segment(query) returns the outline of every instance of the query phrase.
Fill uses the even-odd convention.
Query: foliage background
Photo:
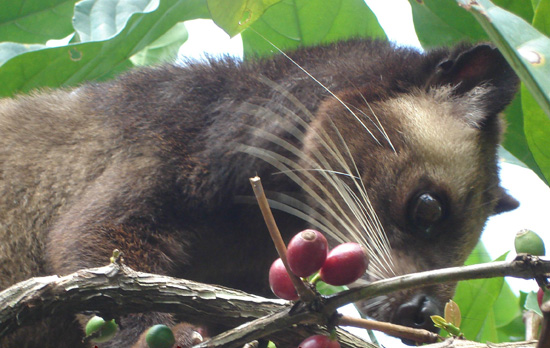
[[[153,64],[175,57],[178,49],[187,38],[184,21],[197,18],[210,18],[231,35],[242,34],[245,59],[277,53],[273,46],[285,50],[358,36],[384,38],[385,34],[374,15],[362,0],[82,0],[11,0],[2,2],[0,16],[0,96],[11,96],[38,88],[51,88],[75,86],[85,81],[107,79],[135,66]],[[521,92],[506,113],[510,126],[504,147],[512,155],[534,171],[548,184],[550,177],[550,78],[548,61],[550,53],[550,0],[478,0],[476,6],[465,0],[427,0],[421,1],[409,0],[418,37],[424,48],[467,40],[477,41],[490,40],[496,43],[523,80]],[[456,297],[464,316],[462,329],[468,338],[493,342],[516,340],[524,336],[521,315],[527,295],[516,297],[501,278],[460,283]],[[70,43],[57,47],[46,47],[46,41],[53,39],[61,39],[69,35]],[[486,254],[477,249],[467,263],[487,262]],[[526,301],[532,303],[532,294]]]

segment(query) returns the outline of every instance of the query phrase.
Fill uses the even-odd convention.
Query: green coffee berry
[[[516,235],[514,243],[515,245],[515,249],[517,254],[524,253],[533,255],[538,256],[545,256],[545,248],[543,240],[534,232],[525,228],[524,230],[519,231]]]
[[[175,342],[175,339],[172,330],[165,325],[159,324],[153,326],[147,331],[146,338],[147,345],[151,348],[169,348],[173,346]]]
[[[101,343],[108,341],[114,337],[118,330],[118,326],[114,319],[106,321],[102,318],[98,316],[95,316],[90,319],[86,325],[85,330],[86,336],[94,335],[95,337],[91,339],[92,342]]]

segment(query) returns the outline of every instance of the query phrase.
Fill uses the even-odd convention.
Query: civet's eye
[[[417,232],[427,238],[432,237],[436,231],[435,227],[445,218],[445,204],[437,195],[431,192],[420,192],[414,196],[409,203],[408,210],[408,218],[409,222]]]

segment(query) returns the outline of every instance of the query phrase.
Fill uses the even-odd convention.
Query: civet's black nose
[[[425,329],[434,332],[439,332],[439,329],[435,327],[430,317],[434,315],[441,315],[438,301],[426,295],[417,295],[407,302],[401,305],[397,310],[392,321],[393,323],[419,329]],[[409,340],[403,340],[404,344],[414,345],[415,343]]]

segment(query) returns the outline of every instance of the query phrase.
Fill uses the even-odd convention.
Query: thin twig
[[[276,249],[281,259],[300,298],[305,302],[310,302],[314,300],[316,296],[314,292],[304,284],[302,280],[291,272],[290,268],[289,268],[286,256],[286,247],[269,206],[260,178],[257,176],[249,179],[255,194],[259,206]]]
[[[336,309],[347,304],[401,290],[422,287],[437,284],[455,282],[463,280],[487,278],[511,276],[517,278],[532,279],[538,276],[550,273],[550,262],[530,255],[526,255],[522,258],[518,258],[512,261],[502,261],[466,266],[454,267],[422,272],[400,276],[377,281],[365,286],[350,289],[328,297],[326,302],[325,311],[326,314],[331,313]]]
[[[540,335],[538,343],[536,348],[546,348],[550,347],[550,301],[545,301],[541,306],[541,310],[543,315]]]
[[[383,332],[391,336],[405,339],[409,339],[418,343],[436,343],[441,337],[435,333],[422,329],[416,329],[400,325],[377,321],[359,318],[355,318],[346,316],[341,316],[338,321],[338,325],[343,326],[350,326]]]
[[[524,312],[523,316],[523,320],[525,324],[525,338],[527,341],[532,340],[538,340],[540,333],[539,329],[540,329],[542,321],[542,317],[538,314],[531,310]]]

